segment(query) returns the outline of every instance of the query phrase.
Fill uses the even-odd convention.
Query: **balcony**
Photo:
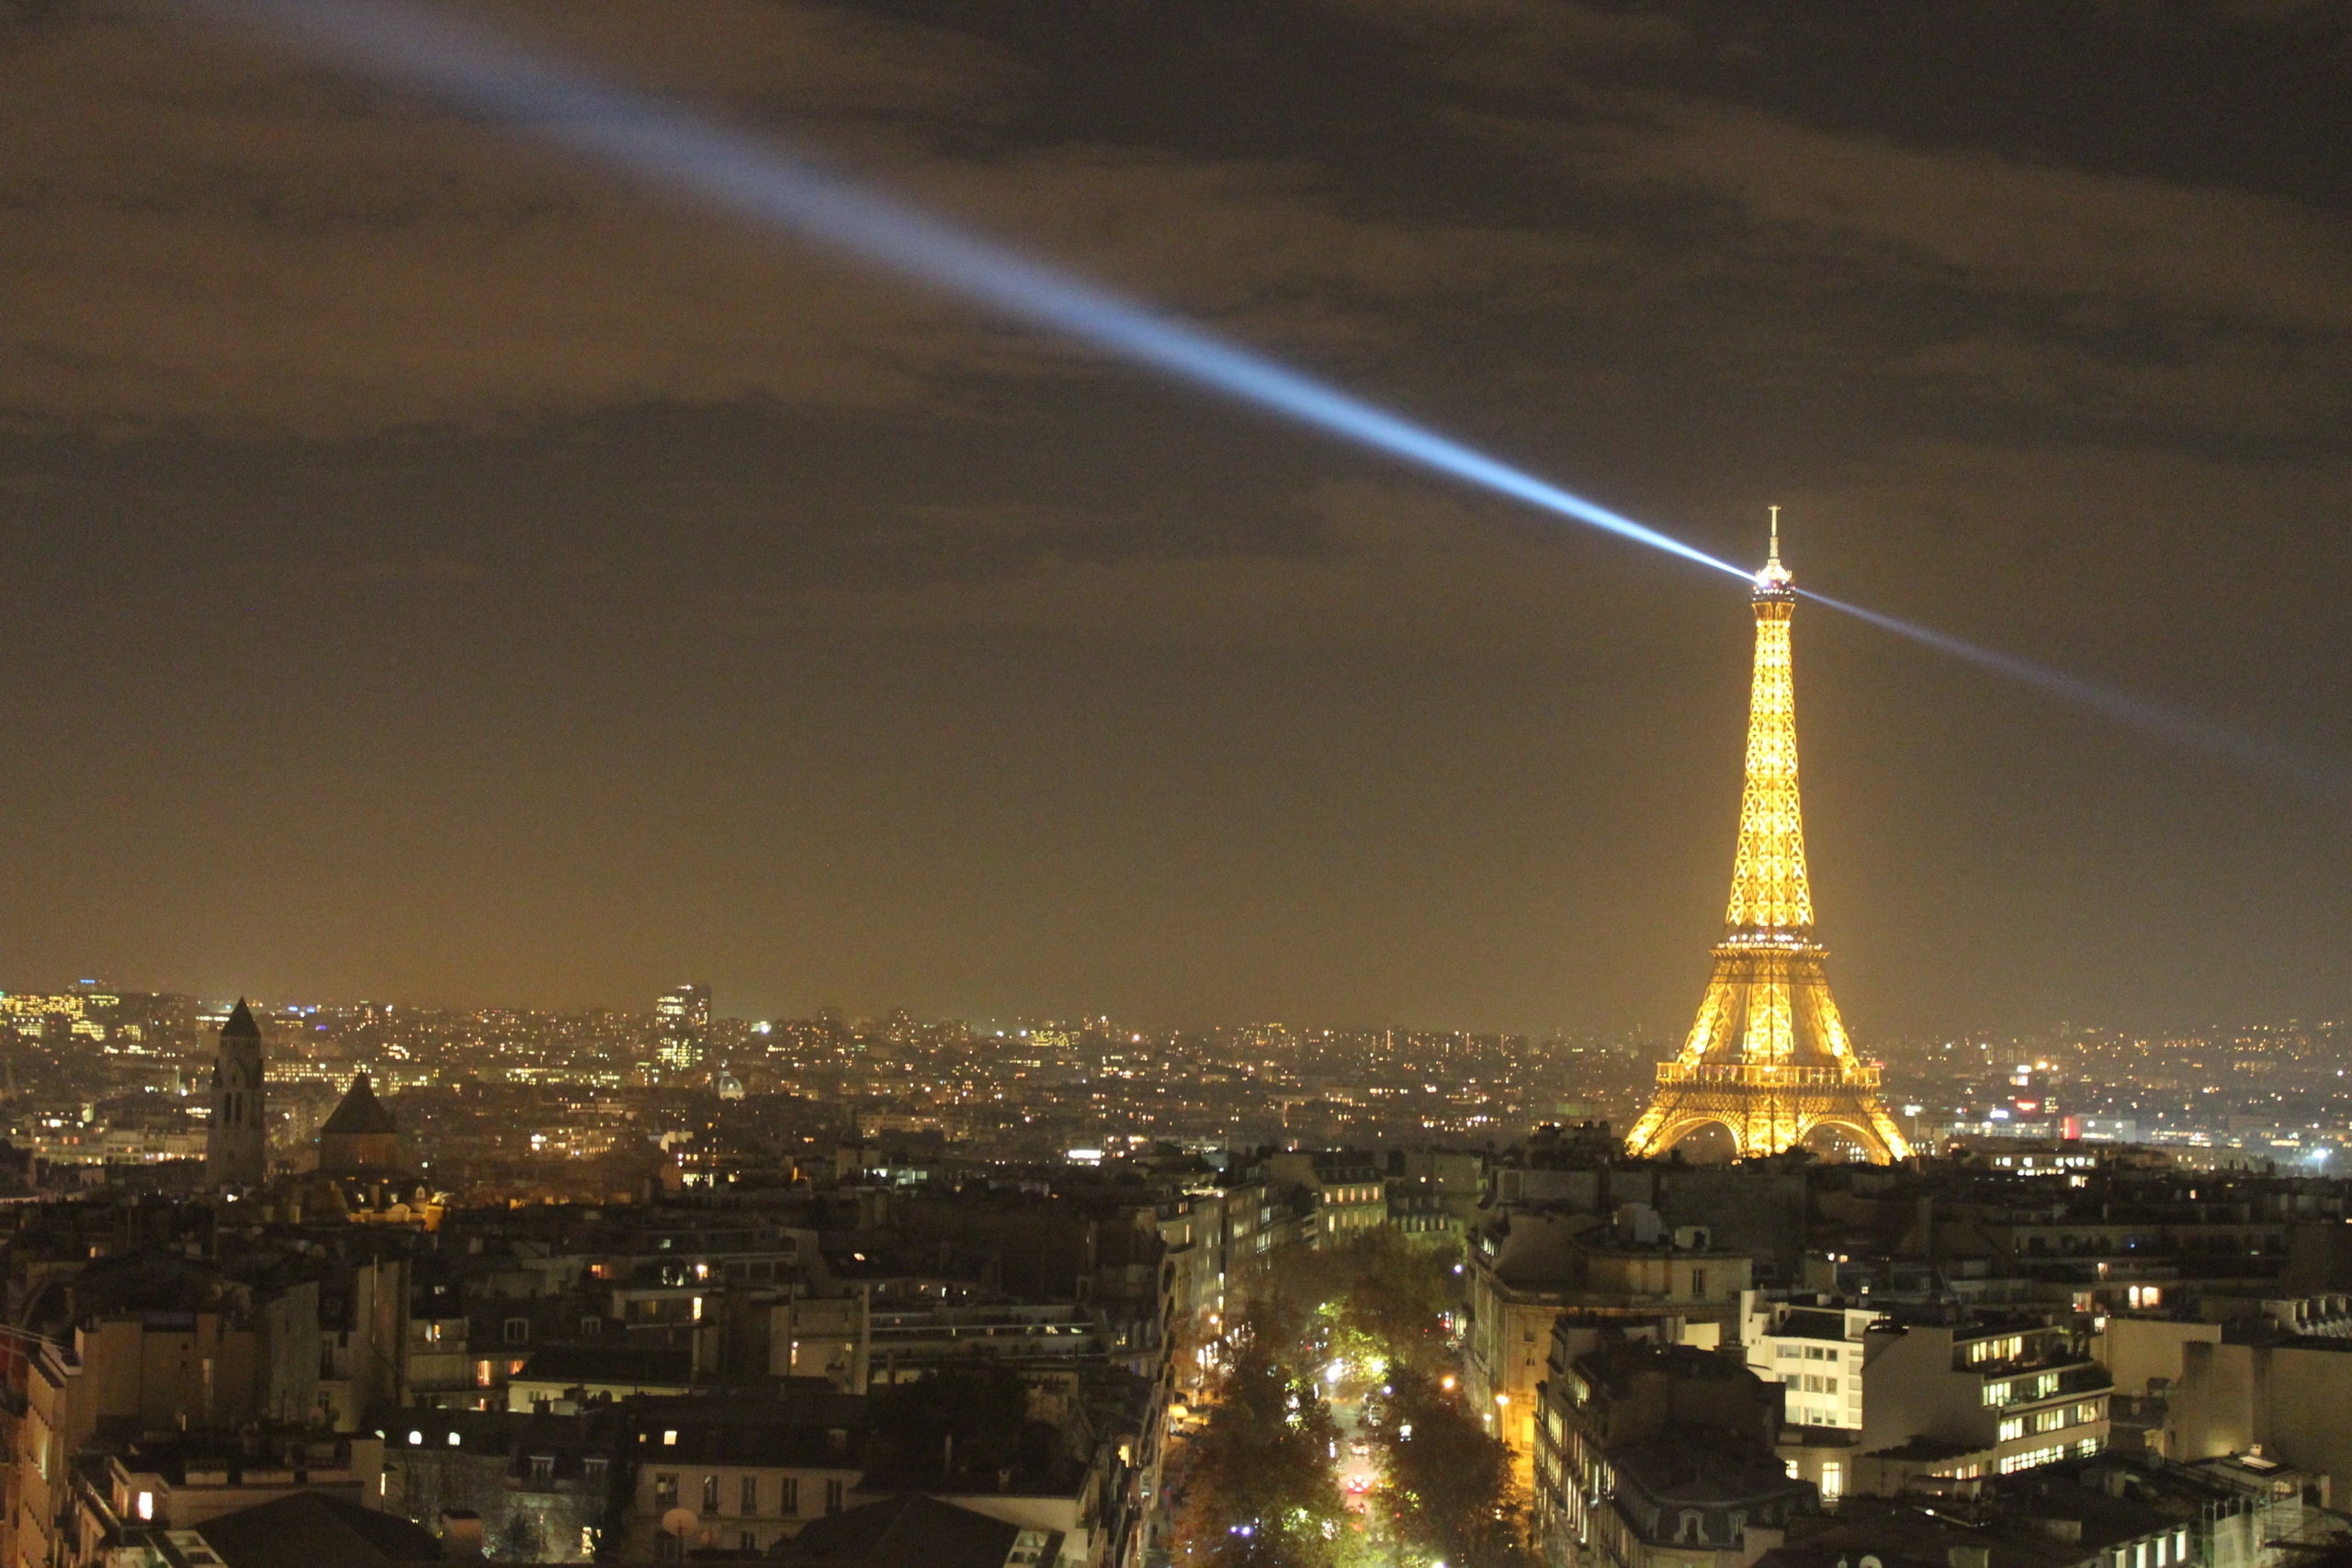
[[[1717,1085],[1753,1089],[1856,1087],[1876,1089],[1881,1084],[1881,1068],[1858,1062],[1833,1067],[1741,1063],[1698,1063],[1662,1062],[1657,1065],[1657,1081],[1661,1085]]]
[[[1986,1380],[1984,1403],[1990,1407],[2007,1408],[2111,1390],[2114,1381],[2109,1370],[2094,1361],[2077,1360],[2068,1365],[2030,1372],[2010,1372]]]

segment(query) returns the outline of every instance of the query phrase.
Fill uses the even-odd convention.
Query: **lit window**
[[[153,1493],[142,1490],[137,1496],[136,1510],[139,1517],[142,1520],[152,1520],[153,1517]]]

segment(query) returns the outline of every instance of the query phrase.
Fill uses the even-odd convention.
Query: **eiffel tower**
[[[1678,1058],[1658,1064],[1653,1100],[1626,1140],[1634,1156],[1661,1155],[1689,1134],[1711,1123],[1728,1129],[1737,1158],[1778,1155],[1821,1128],[1839,1133],[1878,1164],[1908,1158],[1912,1150],[1880,1100],[1880,1068],[1857,1058],[1826,982],[1824,950],[1812,940],[1814,913],[1805,863],[1798,781],[1791,631],[1796,595],[1792,576],[1779,558],[1775,506],[1770,558],[1756,578],[1752,596],[1757,635],[1740,829],[1724,940],[1713,949],[1713,973],[1692,1029]]]

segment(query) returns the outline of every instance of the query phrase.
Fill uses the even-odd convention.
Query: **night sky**
[[[0,28],[0,980],[20,989],[85,976],[216,995],[637,1006],[673,981],[710,978],[726,1013],[880,1010],[1543,1029],[1687,1024],[1729,878],[1752,623],[1738,582],[1439,481],[809,252],[166,5],[15,0]],[[2301,778],[2132,730],[1805,605],[1795,634],[1811,852],[1832,978],[1860,1036],[2332,1015],[2352,1001],[2352,13],[2335,3],[1575,4],[1526,0],[973,0],[833,6],[772,0],[542,0],[474,14],[1281,355],[1719,554],[1756,562],[1774,502],[1798,581],[2171,705],[2305,759]]]

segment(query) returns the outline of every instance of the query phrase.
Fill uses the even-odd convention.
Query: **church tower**
[[[1880,1069],[1856,1057],[1826,979],[1825,950],[1813,941],[1814,912],[1804,852],[1798,780],[1791,630],[1796,594],[1792,575],[1779,559],[1775,507],[1770,559],[1756,578],[1751,596],[1757,631],[1740,829],[1724,940],[1713,949],[1713,973],[1692,1030],[1678,1059],[1658,1064],[1654,1100],[1626,1140],[1634,1156],[1662,1155],[1684,1137],[1710,1123],[1727,1129],[1738,1158],[1770,1156],[1798,1145],[1817,1129],[1833,1129],[1879,1164],[1907,1158],[1912,1150],[1879,1099]]]
[[[245,1001],[242,998],[220,1031],[211,1089],[211,1112],[207,1132],[206,1177],[209,1185],[218,1190],[259,1187],[266,1176],[266,1128],[264,1084],[265,1067],[262,1036]]]

